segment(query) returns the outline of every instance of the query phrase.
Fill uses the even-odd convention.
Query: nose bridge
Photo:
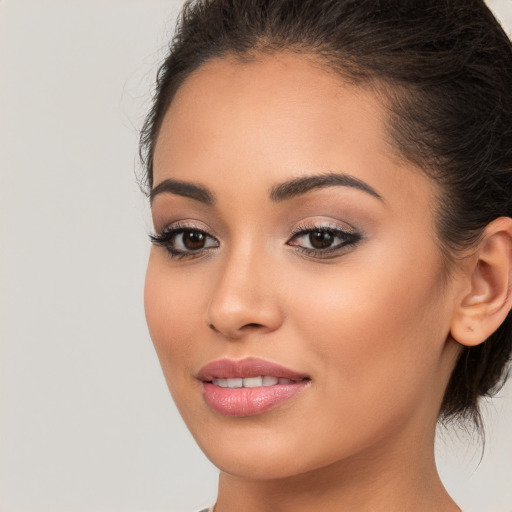
[[[262,245],[257,243],[254,238],[246,237],[227,251],[220,267],[217,282],[210,301],[207,314],[207,321],[210,326],[227,337],[235,338],[242,336],[244,332],[257,328],[261,331],[272,331],[280,325],[281,319],[277,297],[277,291],[272,285],[272,265],[267,254]]]

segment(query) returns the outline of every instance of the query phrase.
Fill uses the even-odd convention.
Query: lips
[[[255,358],[246,358],[241,360],[221,359],[208,364],[198,372],[197,377],[203,384],[203,396],[208,407],[219,414],[229,416],[250,416],[261,414],[282,404],[298,394],[308,386],[310,379],[307,375],[267,361]]]

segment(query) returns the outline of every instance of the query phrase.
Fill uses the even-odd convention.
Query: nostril
[[[245,325],[244,324],[243,328],[257,328],[262,327],[262,325],[257,323],[249,323]]]
[[[248,323],[239,328],[240,331],[247,330],[258,329],[264,326],[261,325],[263,324],[256,323]],[[213,323],[209,323],[208,326],[211,330],[217,333],[221,333],[224,331],[219,330]]]

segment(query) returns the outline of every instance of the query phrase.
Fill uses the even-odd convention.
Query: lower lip
[[[309,381],[305,380],[291,384],[279,384],[272,386],[265,386],[250,388],[224,388],[209,382],[203,382],[204,397],[207,404],[212,410],[222,415],[243,417],[261,414],[280,405],[292,398],[303,390],[307,385]]]

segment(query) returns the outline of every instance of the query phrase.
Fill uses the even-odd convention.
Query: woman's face
[[[147,272],[145,303],[148,325],[169,387],[182,416],[200,446],[216,465],[228,473],[259,478],[285,477],[375,454],[421,446],[418,440],[432,436],[443,393],[457,354],[455,343],[447,340],[458,291],[455,279],[447,279],[435,237],[435,187],[423,174],[399,158],[388,139],[385,106],[374,92],[348,85],[305,58],[274,54],[245,64],[230,59],[210,61],[189,77],[179,89],[164,119],[155,150],[152,213],[157,241],[152,248]]]

